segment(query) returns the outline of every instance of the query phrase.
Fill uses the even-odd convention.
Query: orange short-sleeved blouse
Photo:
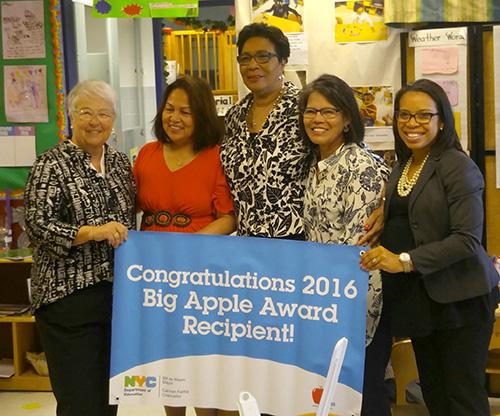
[[[231,194],[222,169],[219,154],[219,145],[204,150],[191,162],[175,172],[170,171],[165,162],[163,155],[162,142],[156,141],[144,145],[138,155],[133,169],[137,187],[138,205],[143,212],[143,216],[140,229],[148,231],[160,231],[194,233],[215,220],[217,211],[224,213],[228,213],[234,210]]]

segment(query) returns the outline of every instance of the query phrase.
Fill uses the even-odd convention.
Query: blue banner
[[[110,399],[112,403],[168,404],[174,406],[188,405],[235,410],[239,392],[247,390],[257,399],[261,412],[279,415],[315,415],[335,345],[343,336],[349,340],[331,410],[335,415],[350,415],[360,411],[364,359],[368,274],[359,268],[360,247],[282,240],[243,237],[131,231],[126,242],[116,250],[113,316]]]

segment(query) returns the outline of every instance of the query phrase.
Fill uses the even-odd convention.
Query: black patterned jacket
[[[265,237],[283,237],[293,234],[303,233],[303,198],[308,168],[309,151],[299,133],[298,90],[293,84],[286,82],[287,89],[279,102],[270,112],[260,131],[252,139],[247,127],[246,117],[253,98],[252,94],[248,95],[230,109],[225,118],[225,137],[220,148],[222,165],[233,196],[237,221],[237,234],[244,236],[253,235]]]
[[[113,281],[114,253],[113,247],[106,241],[92,241],[76,246],[71,246],[80,227],[85,225],[98,226],[113,220],[123,224],[130,229],[135,229],[136,216],[135,211],[136,188],[130,164],[126,156],[105,144],[105,176],[90,167],[90,155],[69,141],[65,140],[38,156],[30,172],[25,189],[26,229],[34,250],[31,278],[32,300],[32,312],[43,305],[54,302],[72,293],[76,290],[85,288],[103,280]]]

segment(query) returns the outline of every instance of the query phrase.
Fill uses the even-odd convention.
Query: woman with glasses
[[[384,312],[389,317],[393,336],[411,338],[416,358],[424,400],[431,416],[486,416],[490,414],[485,383],[485,369],[495,310],[500,299],[497,286],[499,277],[490,259],[482,246],[484,181],[481,173],[473,161],[462,151],[455,128],[453,113],[447,96],[439,85],[429,80],[422,79],[403,87],[396,95],[394,132],[397,161],[388,182],[384,207],[385,225],[380,246],[365,253],[361,259],[361,267],[367,270],[383,270]]]
[[[364,123],[352,89],[342,80],[335,76],[325,74],[306,86],[299,95],[300,121],[300,129],[305,141],[314,154],[314,162],[311,166],[305,192],[304,211],[304,223],[306,240],[324,243],[355,245],[365,232],[364,225],[369,215],[380,205],[383,191],[389,172],[382,159],[376,155],[363,144]],[[370,274],[367,304],[367,316],[365,378],[363,393],[362,415],[391,415],[391,410],[383,378],[381,384],[375,384],[370,375],[385,367],[380,358],[380,352],[385,350],[386,338],[378,335],[377,327],[381,313],[382,299],[382,286],[380,272],[375,272]],[[386,400],[380,399],[385,394]]]
[[[243,236],[252,236],[297,239],[305,239],[302,220],[304,181],[307,174],[309,151],[299,135],[297,99],[298,90],[293,84],[284,81],[284,70],[290,51],[288,39],[277,27],[272,27],[262,23],[254,23],[244,27],[240,32],[237,43],[240,74],[250,93],[230,109],[225,119],[226,132],[220,151],[224,171],[233,196],[237,218],[237,234]]]
[[[127,237],[127,229],[135,229],[135,185],[130,163],[126,156],[107,145],[118,110],[117,94],[106,82],[89,80],[79,83],[68,95],[68,109],[73,135],[40,155],[36,160],[30,172],[25,189],[26,230],[34,248],[31,278],[32,311],[36,319],[36,325],[47,360],[52,388],[57,401],[57,416],[115,415],[118,407],[109,405],[109,382],[113,269],[114,251]]]
[[[206,81],[197,77],[186,76],[178,79],[166,88],[153,125],[153,132],[158,141],[148,143],[141,149],[134,165],[134,173],[137,185],[138,201],[138,210],[143,212],[141,226],[141,230],[149,231],[214,234],[230,234],[235,230],[236,222],[231,194],[224,175],[220,161],[218,144],[223,134],[223,128],[217,115],[215,103],[210,87]],[[185,416],[186,407],[165,406],[167,416]],[[196,408],[196,415],[201,416],[212,416],[218,414],[218,410]],[[200,371],[200,377],[210,378],[211,374]]]

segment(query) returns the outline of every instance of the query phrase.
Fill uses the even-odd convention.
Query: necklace
[[[413,154],[410,158],[406,164],[404,169],[398,182],[397,188],[397,192],[400,197],[405,197],[409,195],[416,183],[419,177],[424,165],[429,157],[428,153],[417,170],[409,181],[408,176],[409,170],[413,161]]]
[[[277,97],[274,101],[272,106],[268,113],[268,114],[272,112],[277,105],[278,105],[287,89],[287,85],[283,84],[278,96]],[[250,123],[251,128],[254,129],[256,126],[256,113],[255,109],[252,113],[252,120]],[[252,97],[252,101],[249,107],[250,109],[255,104],[256,107],[260,107],[265,108],[265,107],[269,106],[269,104],[262,106],[260,106],[254,102],[253,98]]]

